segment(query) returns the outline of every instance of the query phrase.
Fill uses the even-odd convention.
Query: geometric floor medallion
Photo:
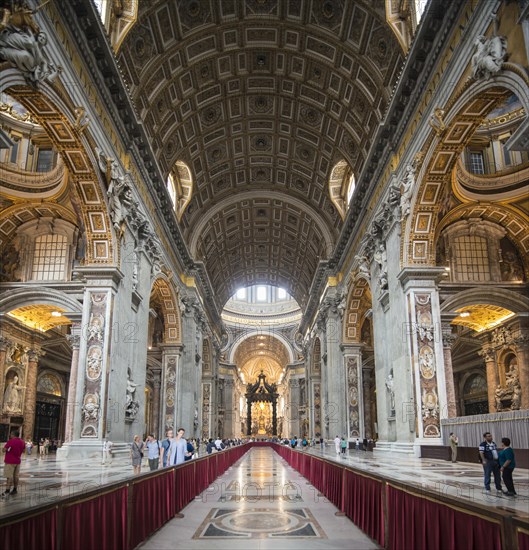
[[[285,510],[280,511],[267,508],[233,509],[213,508],[192,538],[196,539],[237,538],[255,538],[259,539],[266,538],[327,538],[322,529],[309,510],[304,508]]]

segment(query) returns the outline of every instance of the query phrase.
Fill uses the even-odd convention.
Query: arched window
[[[345,160],[342,160],[335,165],[331,173],[329,181],[329,192],[331,200],[340,214],[343,220],[344,219],[355,189],[355,180],[353,172]]]
[[[48,281],[65,280],[65,275],[68,247],[68,243],[66,235],[52,234],[47,234],[36,237],[35,242],[33,260],[33,266],[31,279],[38,281]]]
[[[177,195],[176,188],[173,176],[172,174],[169,174],[167,181],[167,189],[172,203],[174,208],[176,209],[177,203]]]
[[[177,161],[168,177],[167,184],[167,188],[179,222],[183,214],[192,197],[193,183],[190,169],[188,167],[183,161]]]

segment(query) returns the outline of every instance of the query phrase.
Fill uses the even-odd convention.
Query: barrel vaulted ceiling
[[[185,161],[194,175],[193,197],[181,220],[182,231],[195,261],[203,261],[221,306],[239,287],[259,283],[275,284],[286,288],[303,308],[319,261],[330,257],[343,221],[329,198],[328,181],[334,164],[346,159],[355,175],[361,171],[375,132],[382,119],[404,57],[395,36],[385,21],[384,1],[308,0],[154,0],[139,3],[138,21],[123,42],[117,57],[163,173],[168,175],[176,161]]]

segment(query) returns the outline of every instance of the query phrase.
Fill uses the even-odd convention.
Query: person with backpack
[[[147,454],[150,471],[156,471],[159,467],[159,460],[162,453],[162,446],[159,441],[155,438],[153,434],[149,434],[145,443],[145,447],[147,450]]]
[[[346,453],[347,447],[347,442],[343,436],[341,439],[340,447],[341,445],[341,453],[344,458]]]
[[[169,456],[170,458],[170,450],[171,446],[174,441],[174,433],[173,429],[168,429],[166,432],[166,439],[163,440],[161,445],[162,467],[166,467],[170,465]]]
[[[482,464],[484,472],[484,481],[485,491],[487,495],[490,495],[491,491],[490,487],[491,475],[493,475],[497,495],[502,495],[501,476],[500,471],[498,450],[496,445],[490,432],[486,432],[483,434],[484,440],[479,446],[479,454]]]

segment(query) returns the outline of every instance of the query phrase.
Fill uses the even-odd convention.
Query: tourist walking
[[[362,444],[364,452],[367,452],[368,448],[368,439],[365,437],[364,436]]]
[[[3,447],[3,452],[5,453],[4,462],[4,476],[7,478],[6,489],[2,494],[2,496],[13,495],[17,494],[17,490],[19,478],[20,465],[21,461],[21,456],[25,448],[25,443],[20,437],[20,432],[16,430],[11,433],[11,437]]]
[[[341,439],[341,452],[343,456],[345,456],[347,447],[347,442],[343,436]]]
[[[27,439],[25,443],[25,445],[27,456],[30,456],[32,451],[33,446],[33,442],[29,439]]]
[[[490,432],[486,432],[483,434],[484,440],[479,447],[479,452],[484,472],[484,485],[486,494],[490,495],[491,491],[490,487],[491,475],[493,476],[497,495],[502,495],[501,476],[499,462],[499,457],[496,444],[493,440],[492,436]]]
[[[135,435],[133,441],[131,445],[131,449],[130,453],[133,469],[134,475],[139,475],[141,472],[141,462],[143,458],[143,451],[144,445],[139,435]]]
[[[147,450],[147,454],[150,471],[154,471],[158,469],[160,461],[159,461],[162,451],[162,447],[160,443],[153,434],[149,434],[145,443],[145,447]]]
[[[341,439],[337,434],[334,441],[335,445],[336,454],[340,454],[341,443]]]
[[[41,438],[39,441],[39,458],[42,458],[45,454],[45,443],[44,438]]]
[[[185,438],[183,437],[185,433],[185,428],[179,428],[176,436],[171,445],[170,454],[169,465],[176,465],[184,463],[187,450],[187,443]]]
[[[161,445],[162,445],[161,455],[162,457],[162,466],[165,467],[170,466],[170,450],[171,446],[174,441],[174,433],[173,429],[168,429],[166,432],[166,439],[163,440]]]
[[[511,446],[511,442],[509,438],[505,437],[502,440],[502,448],[499,452],[499,459],[500,471],[502,475],[502,478],[507,489],[505,493],[508,496],[516,496],[517,494],[514,487],[513,478],[513,471],[516,465],[514,452]]]
[[[107,439],[105,439],[103,445],[103,456],[102,463],[104,466],[107,462],[110,464],[112,463],[113,451],[112,452],[113,443]]]
[[[457,460],[458,438],[452,431],[449,436],[449,440],[451,451],[451,460],[454,464]]]

